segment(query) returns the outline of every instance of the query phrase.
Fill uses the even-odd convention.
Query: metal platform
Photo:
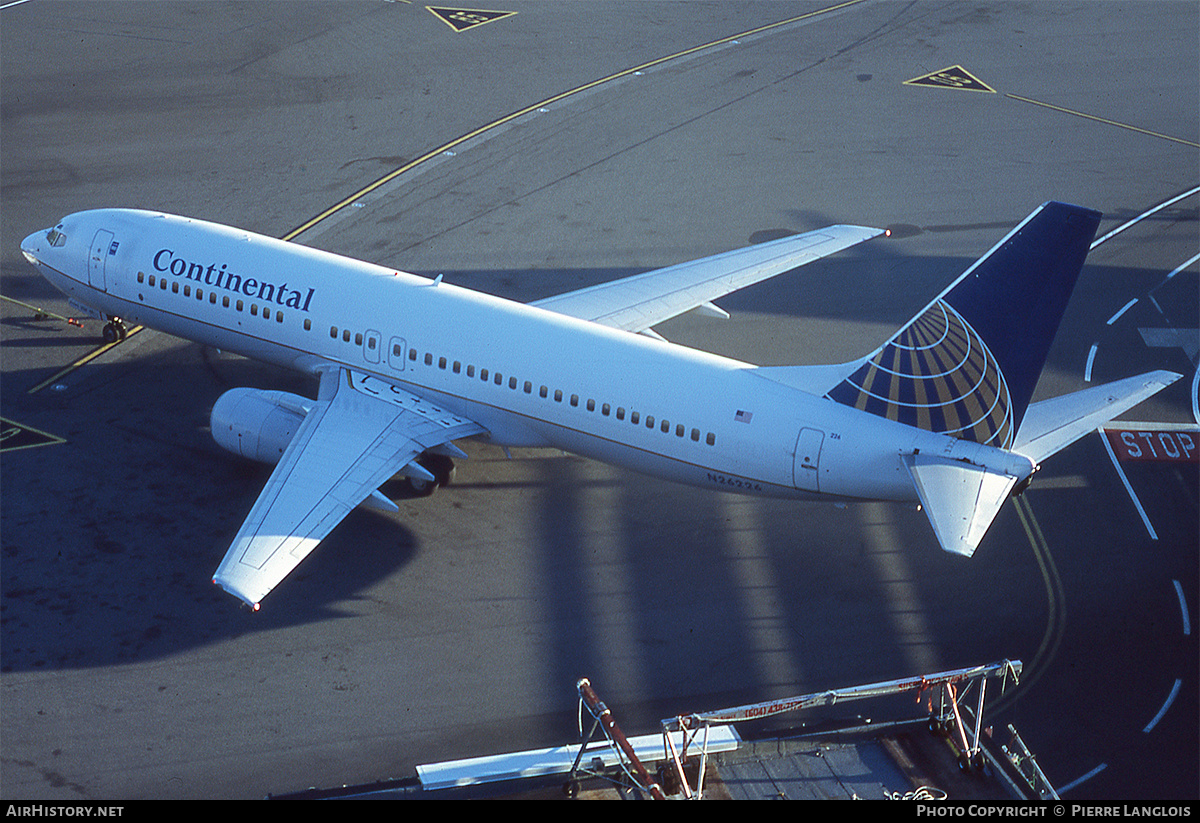
[[[1007,660],[991,664],[664,719],[661,734],[627,737],[586,678],[577,682],[581,711],[594,720],[588,732],[579,743],[417,766],[415,778],[291,794],[288,798],[352,799],[473,798],[574,799],[755,799],[1042,800],[1057,797],[1013,727],[1002,746],[983,722],[988,679],[999,680],[1000,691],[1019,678],[1021,663]],[[915,694],[928,713],[904,720],[874,723],[859,716],[842,724],[815,729],[802,726],[743,736],[735,724],[854,701]]]

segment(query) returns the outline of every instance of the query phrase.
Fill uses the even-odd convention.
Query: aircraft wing
[[[290,442],[216,572],[212,581],[253,607],[298,564],[354,508],[427,449],[485,431],[479,424],[437,407],[378,378],[339,369],[322,375],[321,395]]]
[[[747,247],[613,281],[537,301],[531,305],[632,332],[648,332],[653,326],[697,307],[704,307],[711,313],[723,315],[710,301],[750,285],[786,272],[882,234],[884,230],[850,225],[834,225],[826,228]]]

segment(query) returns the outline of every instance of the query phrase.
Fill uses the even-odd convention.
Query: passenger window
[[[185,285],[183,291],[184,296],[191,297],[191,289],[190,285]]]
[[[544,399],[548,397],[548,387],[544,386],[540,387],[539,393],[540,397]]]
[[[258,310],[257,304],[251,304],[250,312],[253,316],[257,316],[258,313],[257,308]]]
[[[677,424],[676,427],[675,433],[677,437],[683,437],[685,433],[685,427],[681,424]]]
[[[650,429],[654,429],[655,419],[653,416],[649,415],[646,418],[646,427]]]
[[[226,296],[222,298],[222,308],[230,308],[230,297]]]
[[[706,441],[707,445],[711,446],[715,445],[715,433],[709,432],[706,437]]]
[[[466,373],[468,377],[475,377],[475,369],[474,365],[468,365]]]
[[[363,343],[363,336],[361,333],[357,333],[354,335],[355,345],[360,347]]]
[[[489,370],[485,368],[480,370],[480,379],[485,382],[489,379]]]
[[[594,399],[589,398],[586,405],[587,411],[592,412],[595,410],[595,403]]]
[[[311,331],[311,319],[307,318],[304,321],[304,331]]]
[[[432,353],[427,352],[424,357],[424,361],[425,365],[430,366],[433,362],[433,358]]]
[[[518,380],[514,377],[510,377],[509,382],[509,389],[515,390],[517,387]]]
[[[144,272],[139,271],[137,275],[137,282],[140,284],[145,281],[145,276]]]
[[[173,284],[172,282],[172,289],[171,289],[173,293],[178,294],[179,292],[179,284],[178,282],[174,282]]]
[[[619,420],[625,420],[625,409],[622,407],[618,407],[616,413],[616,418]]]
[[[579,396],[574,394],[570,397],[570,405],[573,407],[578,407],[579,401]]]
[[[601,412],[603,416],[609,416],[611,409],[610,404],[606,403],[601,407]]]
[[[500,373],[495,373],[494,378],[494,382],[497,386],[502,385],[503,381],[502,374]]]
[[[555,402],[562,402],[563,394],[561,390],[555,390],[554,394],[554,398]]]
[[[660,430],[664,433],[668,433],[670,429],[670,425],[668,420],[661,420]]]
[[[338,336],[338,330],[336,326],[332,326],[330,330],[330,335],[332,339],[336,339]]]
[[[524,391],[527,395],[532,393],[532,385],[530,381],[525,381],[524,386]]]
[[[243,301],[237,300],[235,305],[236,311],[240,312],[243,311]]]
[[[635,425],[639,423],[640,415],[638,411],[633,411],[630,415],[630,422]]]
[[[461,373],[461,361],[454,361],[452,368],[453,373],[457,374]]]
[[[696,427],[691,430],[691,439],[695,442],[699,442],[700,432]]]
[[[445,370],[447,366],[447,358],[440,356],[438,364],[439,369]]]

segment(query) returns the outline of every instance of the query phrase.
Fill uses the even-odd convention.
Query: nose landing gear
[[[118,342],[125,339],[128,334],[128,330],[123,320],[118,317],[111,317],[103,329],[102,336],[105,343],[110,344]]]

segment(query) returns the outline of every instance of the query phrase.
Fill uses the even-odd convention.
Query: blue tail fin
[[[877,351],[863,360],[852,374],[827,392],[829,399],[913,426],[1001,448],[1010,448],[1037,383],[1051,344],[1102,217],[1098,212],[1052,201],[1041,206]]]

